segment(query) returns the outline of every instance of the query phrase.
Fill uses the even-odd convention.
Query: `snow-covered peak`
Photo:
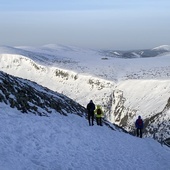
[[[164,51],[168,51],[166,52],[170,51],[170,45],[163,45],[156,47],[151,50],[157,50],[157,51],[159,50],[162,51],[160,50]]]

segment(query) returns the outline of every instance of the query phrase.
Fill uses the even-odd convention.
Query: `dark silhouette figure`
[[[90,101],[87,105],[87,109],[88,115],[89,126],[93,125],[92,126],[95,124],[94,123],[94,115],[95,105],[91,99]]]
[[[136,130],[137,134],[137,138],[138,137],[140,136],[140,138],[142,138],[142,134],[143,124],[143,119],[142,121],[141,116],[138,116],[138,118],[135,123],[136,128],[137,132]]]

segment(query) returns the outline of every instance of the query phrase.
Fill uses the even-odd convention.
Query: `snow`
[[[139,114],[145,119],[153,116],[160,112],[162,112],[168,101],[170,93],[170,53],[162,54],[160,56],[144,58],[138,58],[128,59],[109,57],[105,61],[104,59],[106,56],[98,51],[68,46],[51,44],[40,47],[19,47],[15,48],[11,47],[0,47],[0,70],[12,75],[20,77],[34,81],[43,86],[47,87],[52,90],[62,93],[84,106],[88,103],[91,98],[98,106],[98,104],[104,107],[105,111],[111,114],[108,120],[119,125],[120,122],[115,122],[115,117],[114,113],[115,109],[119,104],[120,98],[124,98],[122,108],[124,108],[121,118],[125,117],[129,112],[133,113],[131,120],[128,125],[132,124],[138,115]],[[119,95],[114,104],[112,100],[111,96],[115,95],[116,91]],[[164,48],[168,48],[168,46],[159,46],[158,50]],[[59,71],[63,74],[56,75]],[[110,109],[110,113],[107,109]]]
[[[162,45],[157,47],[156,47],[151,50],[161,50],[170,51],[170,45]]]
[[[55,91],[57,91],[66,95],[85,106],[89,99],[94,99],[99,105],[102,98],[105,106],[107,98],[112,94],[114,90],[121,90],[126,100],[125,104],[133,110],[137,110],[144,113],[154,113],[162,111],[161,109],[164,107],[169,96],[170,72],[170,54],[155,57],[147,58],[122,59],[120,58],[108,58],[108,60],[102,60],[102,56],[96,51],[88,49],[83,49],[69,46],[54,45],[50,44],[39,48],[27,47],[19,47],[17,48],[11,52],[11,48],[1,49],[0,60],[0,69],[10,74],[31,80],[36,82]],[[56,76],[56,71],[61,71],[67,74],[69,77]],[[157,102],[152,102],[155,95],[160,101],[159,106]],[[22,55],[16,52],[20,50],[22,51]],[[146,107],[144,107],[146,103],[151,103]],[[100,82],[100,88],[96,85]],[[92,81],[92,85],[88,83]],[[22,50],[29,50],[23,52]],[[39,60],[36,59],[38,55]],[[39,61],[44,60],[43,63]],[[6,54],[3,54],[4,50]],[[155,88],[159,86],[159,89]]]
[[[41,117],[30,114],[23,114],[16,110],[11,108],[4,104],[0,103],[0,149],[0,170],[10,170],[12,169],[21,170],[83,170],[87,169],[94,170],[107,170],[111,169],[118,170],[130,170],[134,169],[149,170],[162,170],[169,169],[170,165],[169,159],[170,155],[170,149],[165,146],[162,146],[151,138],[145,138],[141,139],[122,132],[114,131],[105,126],[100,127],[95,124],[94,126],[88,126],[88,123],[86,119],[75,115],[64,116],[54,112],[48,117]]]
[[[128,108],[132,108],[142,115],[142,117],[147,117],[149,112],[150,114],[151,112],[151,111],[155,113],[161,112],[164,108],[169,98],[170,92],[170,80],[142,80],[144,81],[138,80],[127,80],[117,84],[117,88],[120,90],[123,90],[123,94],[124,96],[128,96],[128,98],[125,103],[125,106]]]

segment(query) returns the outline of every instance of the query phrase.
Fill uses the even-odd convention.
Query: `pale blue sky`
[[[170,45],[170,0],[0,0],[0,45],[6,45],[15,46],[28,45],[35,46],[47,44],[56,44],[73,45],[82,47],[86,47],[102,49],[119,49],[123,50],[132,49],[138,49],[151,48],[157,46],[166,44]]]

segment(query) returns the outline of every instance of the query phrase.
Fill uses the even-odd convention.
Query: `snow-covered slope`
[[[101,127],[94,125],[93,127],[88,125],[86,120],[76,115],[72,115],[64,116],[60,114],[52,114],[48,117],[42,117],[31,114],[22,114],[18,110],[10,108],[7,104],[0,103],[0,146],[0,169],[5,170],[9,170],[13,169],[20,170],[71,170],[83,170],[87,169],[94,170],[106,170],[110,169],[119,170],[146,169],[153,170],[164,170],[169,169],[170,165],[169,159],[170,155],[170,150],[166,146],[162,146],[152,139],[147,138],[143,139],[138,138],[116,131],[114,131],[105,126]]]
[[[32,48],[34,47],[19,47],[15,48],[7,47],[1,47],[0,53],[0,69],[10,74],[29,79],[58,92],[65,94],[78,102],[84,106],[88,103],[90,99],[93,99],[96,104],[100,104],[104,107],[107,119],[122,126],[128,130],[133,131],[134,127],[134,121],[139,114],[146,120],[150,119],[158,113],[162,112],[168,101],[170,92],[169,83],[170,85],[170,52],[162,53],[162,46],[160,51],[156,50],[159,55],[154,57],[139,57],[131,59],[109,57],[104,53],[89,49],[83,49],[72,47],[53,45],[45,45],[47,46]],[[167,136],[170,129],[166,129]],[[159,124],[162,124],[161,118]]]
[[[161,51],[165,51],[170,52],[170,45],[161,45],[163,46],[159,46],[152,49],[153,50]]]
[[[159,169],[160,170],[168,169],[170,165],[169,161],[170,149],[164,145],[162,146],[157,142],[152,139],[148,138],[143,139],[134,137],[111,125],[103,123],[103,126],[97,126],[95,121],[94,126],[89,126],[86,118],[85,120],[85,109],[81,106],[64,95],[54,92],[35,83],[0,72],[0,146],[0,169],[5,170],[9,170],[13,169],[20,170],[71,170],[83,170],[87,169],[96,170],[104,170],[113,169],[118,170],[145,169],[149,168],[151,170]]]
[[[82,66],[79,60],[80,67],[76,58],[81,57],[79,59],[86,60],[81,52],[77,52],[77,56],[74,56],[71,50],[71,55],[75,57],[75,58],[67,58],[67,50],[66,53],[66,57],[58,55],[58,53],[54,56],[55,55],[49,56],[52,58],[45,59],[46,55],[46,53],[39,54],[39,58],[44,60],[38,60],[37,53],[35,53],[35,60],[33,54],[29,59],[28,51],[24,56],[19,54],[0,54],[0,61],[1,65],[0,66],[1,70],[13,75],[28,79],[36,82],[55,91],[65,94],[68,96],[84,105],[86,105],[89,100],[93,98],[100,102],[102,98],[107,98],[108,96],[105,97],[107,91],[109,91],[109,96],[112,91],[112,87],[114,86],[114,82],[96,77],[95,72],[91,75],[89,68],[89,65],[92,69],[93,63],[89,64],[88,67]],[[100,95],[96,96],[97,90],[100,90]],[[89,58],[92,57],[89,53]],[[52,50],[53,54],[56,52]],[[87,73],[85,70],[88,69]],[[49,50],[46,52],[49,53]],[[87,55],[85,52],[85,56]]]
[[[54,92],[47,88],[45,88],[31,81],[19,78],[9,75],[0,71],[0,102],[2,102],[8,105],[12,108],[16,108],[22,112],[23,113],[32,113],[36,115],[44,116],[48,116],[51,113],[55,111],[56,112],[66,116],[68,112],[69,113],[71,114],[78,113],[79,116],[85,116],[86,110],[86,109],[79,104],[62,94],[55,92]]]

